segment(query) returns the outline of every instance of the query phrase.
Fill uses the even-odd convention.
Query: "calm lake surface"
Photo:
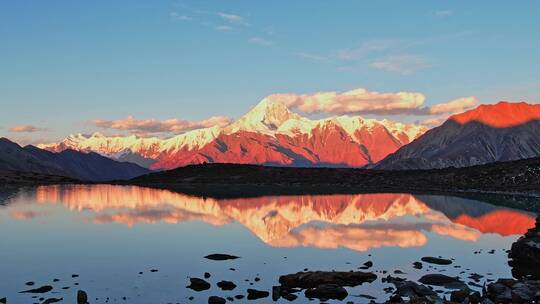
[[[405,273],[398,276],[416,280],[424,274],[441,272],[448,275],[458,275],[468,283],[471,272],[484,275],[479,284],[491,278],[511,277],[505,252],[515,240],[529,228],[534,226],[535,216],[529,213],[456,197],[425,195],[395,194],[323,195],[284,196],[222,200],[190,196],[169,191],[130,186],[91,185],[45,186],[0,192],[0,298],[7,297],[9,303],[40,303],[30,295],[19,291],[51,284],[55,289],[38,297],[63,297],[66,303],[75,303],[77,289],[86,290],[92,303],[104,303],[108,296],[113,303],[207,303],[208,296],[216,295],[224,297],[245,294],[247,288],[271,291],[271,285],[277,285],[279,276],[304,270],[355,270],[365,262],[372,261],[374,265],[370,270],[379,276],[375,282],[348,289],[349,297],[345,300],[363,304],[370,301],[354,295],[367,294],[382,302],[390,297],[382,290],[392,285],[381,283],[381,278],[399,269]],[[423,270],[414,269],[411,264],[425,256],[439,256],[455,259],[451,266],[424,265]],[[213,275],[207,280],[213,285],[209,291],[197,292],[185,288],[191,276],[203,278],[204,271]],[[241,256],[237,260],[213,261],[202,258],[210,253],[225,253]],[[214,284],[221,280],[231,280],[239,286],[233,291],[221,291]],[[300,293],[298,303],[309,302]],[[272,299],[266,298],[252,303],[268,303]],[[27,281],[35,282],[34,287],[24,286]]]

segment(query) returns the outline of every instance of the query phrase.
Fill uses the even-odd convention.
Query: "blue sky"
[[[274,93],[311,93],[323,91],[342,92],[359,88],[380,92],[419,92],[426,96],[425,107],[472,95],[481,103],[492,103],[501,100],[526,100],[533,103],[540,102],[540,17],[540,1],[279,1],[232,1],[1,1],[0,6],[0,118],[0,135],[24,142],[35,142],[59,139],[71,133],[99,130],[92,121],[121,119],[131,116],[137,119],[178,119],[196,121],[219,115],[237,118],[264,97]],[[403,113],[387,117],[405,121],[417,121],[425,118]],[[8,129],[22,125],[33,125],[38,132],[13,132]]]

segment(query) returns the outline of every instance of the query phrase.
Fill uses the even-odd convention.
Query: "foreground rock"
[[[424,257],[420,259],[422,260],[422,261],[427,263],[441,265],[448,265],[452,264],[452,260],[436,257]]]
[[[24,291],[19,292],[21,293],[46,293],[52,290],[53,288],[53,287],[49,285],[45,285],[38,288],[26,290]]]
[[[196,291],[202,291],[210,289],[211,285],[206,281],[202,279],[198,278],[190,278],[190,285],[189,285],[186,287]]]
[[[529,229],[527,233],[519,239],[513,244],[509,253],[509,257],[511,260],[509,263],[512,268],[512,273],[515,278],[523,278],[540,280],[540,217],[538,217],[534,228]]]
[[[40,304],[48,304],[57,303],[63,301],[63,298],[49,298],[47,299]]]
[[[294,288],[288,288],[284,286],[273,286],[272,289],[272,299],[273,301],[277,301],[282,297],[287,300],[289,301],[293,301],[297,299],[298,297],[295,293],[302,291],[300,290],[302,289]]]
[[[504,279],[500,279],[495,282],[488,285],[485,296],[495,303],[538,303],[540,300],[540,281],[536,280],[524,280]]]
[[[226,302],[226,300],[224,298],[216,296],[210,296],[208,299],[208,304],[225,304]]]
[[[306,298],[317,298],[323,300],[332,299],[343,300],[349,295],[344,287],[352,287],[367,283],[373,282],[377,277],[375,274],[368,272],[353,271],[349,272],[308,271],[300,272],[294,274],[284,275],[279,278],[279,282],[282,286],[274,286],[272,292],[272,298],[276,301],[281,297],[291,301],[296,299],[297,297],[294,293],[298,292],[304,289]]]
[[[441,274],[429,274],[422,276],[419,280],[419,282],[424,284],[436,286],[442,286],[449,289],[467,289],[467,285],[457,277],[452,277]]]
[[[374,273],[357,271],[353,272],[338,272],[317,271],[313,272],[299,272],[295,274],[284,275],[279,278],[280,285],[290,288],[300,288],[304,289],[317,287],[323,284],[335,284],[339,286],[348,286],[352,287],[360,285],[366,282],[370,283],[377,279],[377,277]]]
[[[77,304],[88,304],[88,297],[86,292],[82,290],[78,290],[77,293]]]
[[[212,260],[220,261],[227,260],[232,260],[240,258],[237,256],[226,254],[211,254],[204,257],[204,258]]]
[[[336,284],[321,284],[314,288],[310,288],[305,291],[305,296],[308,298],[317,298],[323,300],[333,299],[337,300],[341,300],[345,299],[348,295],[348,293],[345,288]]]
[[[235,289],[237,285],[234,283],[230,281],[226,281],[224,280],[219,282],[218,281],[217,286],[221,289],[227,291],[233,290]]]
[[[383,278],[383,282],[392,284],[397,288],[390,302],[402,303],[398,299],[405,297],[414,300],[424,300],[428,303],[434,302],[440,300],[435,291],[424,285],[401,278],[389,276]]]
[[[262,291],[253,289],[247,289],[248,294],[247,299],[250,300],[254,300],[268,297],[270,294],[270,293],[266,291]]]

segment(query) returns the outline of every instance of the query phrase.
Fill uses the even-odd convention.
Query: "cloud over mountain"
[[[31,125],[18,125],[8,129],[9,132],[20,133],[30,133],[44,131],[47,129],[43,128],[42,128]]]
[[[473,97],[465,97],[456,99],[445,103],[441,103],[430,106],[425,106],[426,95],[418,92],[382,92],[370,91],[364,88],[360,88],[340,93],[335,91],[321,92],[310,94],[274,94],[267,97],[271,100],[280,102],[292,108],[297,109],[306,113],[320,113],[343,114],[359,113],[366,114],[401,114],[426,115],[453,114],[470,108],[474,106],[479,102]]]
[[[114,120],[109,120],[97,119],[91,122],[96,126],[105,129],[112,129],[144,134],[153,133],[181,133],[195,129],[217,126],[223,126],[227,125],[232,121],[231,118],[223,116],[213,116],[207,119],[199,121],[193,121],[178,119],[156,120],[158,119],[137,119],[132,116],[128,116],[127,118]]]

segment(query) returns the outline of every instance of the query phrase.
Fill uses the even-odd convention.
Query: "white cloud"
[[[369,41],[362,44],[356,48],[346,48],[338,50],[336,56],[339,59],[352,61],[356,61],[364,59],[368,56],[373,54],[382,52],[387,51],[398,46],[399,42],[395,40],[372,40],[374,41]]]
[[[223,116],[214,116],[204,120],[198,121],[192,121],[177,119],[160,120],[152,119],[146,119],[140,120],[128,115],[127,119],[109,120],[97,119],[91,122],[96,126],[105,129],[112,129],[125,131],[129,131],[140,134],[161,133],[182,133],[194,129],[218,126],[224,126],[229,124],[232,120],[231,118]]]
[[[426,96],[419,92],[382,92],[370,91],[364,88],[360,88],[343,92],[330,91],[326,92],[319,92],[311,94],[274,94],[267,97],[269,100],[280,102],[292,108],[308,113],[354,114],[360,113],[365,114],[393,114],[391,115],[399,114],[421,116],[433,116],[438,115],[453,114],[467,110],[477,105],[478,101],[473,97],[462,97],[445,103],[441,103],[430,106],[425,105]]]
[[[272,46],[274,44],[273,42],[260,37],[253,37],[249,39],[250,44],[251,43],[256,44],[263,46]]]
[[[322,61],[328,59],[324,56],[320,55],[311,53],[301,52],[297,52],[296,55],[303,58],[318,61]]]
[[[435,17],[439,17],[442,18],[451,16],[454,13],[450,10],[438,10],[433,13],[433,14]]]
[[[400,73],[398,74],[407,75],[412,74],[418,70],[428,68],[432,66],[428,59],[426,57],[419,55],[403,54],[401,55],[392,55],[377,59],[370,63],[369,66],[373,68],[389,72]]]
[[[425,98],[424,94],[414,92],[381,93],[361,88],[341,93],[333,91],[327,92],[320,92],[313,94],[275,94],[266,98],[278,101],[307,113],[318,113],[318,112],[339,114],[352,113],[393,114],[408,112],[418,109],[424,104]]]
[[[232,27],[227,25],[218,25],[220,26],[216,26],[215,29],[219,31],[228,31],[232,30]]]
[[[9,132],[18,133],[32,133],[37,132],[44,131],[48,130],[46,128],[42,128],[31,125],[18,125],[8,129]]]
[[[463,97],[451,101],[446,103],[437,104],[429,108],[429,114],[451,114],[455,113],[462,112],[475,106],[478,104],[478,100],[474,97]]]
[[[421,122],[421,125],[426,126],[424,127],[431,128],[436,127],[440,125],[444,122],[446,121],[447,117],[445,116],[438,116],[440,117],[429,118]]]
[[[221,12],[219,12],[216,14],[224,20],[232,24],[246,26],[250,25],[246,22],[245,18],[239,15]]]
[[[176,12],[171,12],[170,15],[173,20],[185,21],[189,21],[193,20],[193,18],[189,16],[185,15],[181,15]]]

